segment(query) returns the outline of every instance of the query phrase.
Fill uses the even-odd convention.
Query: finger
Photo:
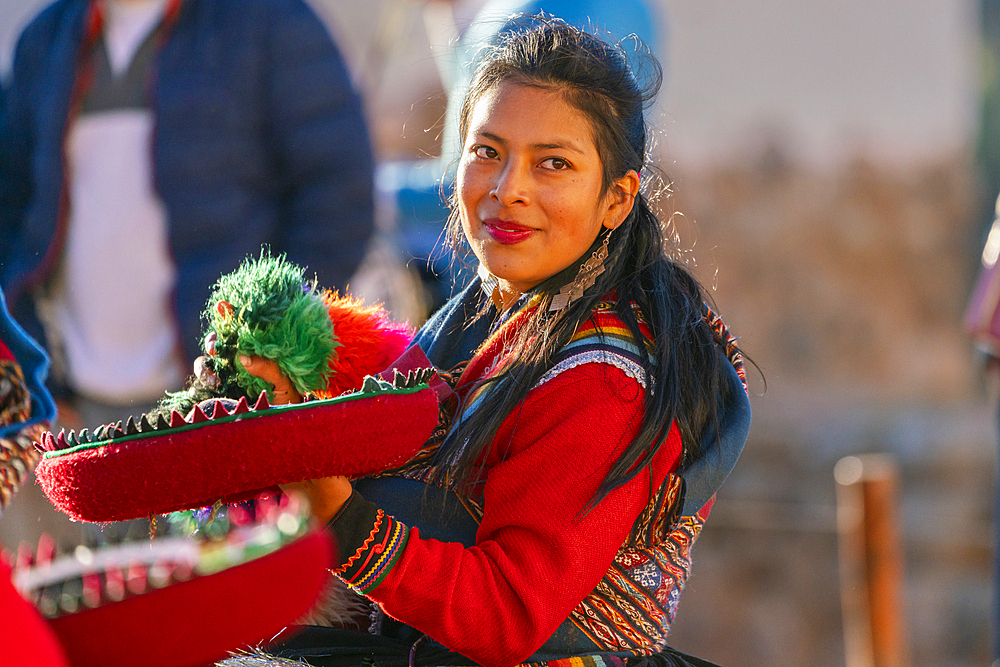
[[[255,355],[250,355],[240,354],[238,359],[248,373],[254,376],[276,385],[283,381],[287,381],[282,374],[280,368],[275,360]]]
[[[214,331],[208,333],[205,339],[204,344],[204,349],[206,354],[214,356],[216,354],[215,350],[218,340],[218,335]]]
[[[193,368],[195,376],[207,387],[216,387],[220,381],[219,377],[208,367],[208,357],[203,355],[195,359]]]

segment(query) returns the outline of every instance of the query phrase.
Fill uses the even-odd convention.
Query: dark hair
[[[543,299],[529,321],[517,336],[512,362],[492,379],[479,407],[464,419],[457,419],[436,457],[436,481],[461,492],[463,484],[474,480],[476,459],[489,447],[499,427],[552,365],[554,356],[609,292],[616,291],[615,311],[638,342],[644,339],[631,304],[636,303],[655,336],[650,350],[641,345],[645,377],[645,413],[639,433],[614,464],[588,506],[588,511],[610,492],[647,469],[676,421],[682,438],[682,462],[698,457],[704,428],[717,420],[718,405],[727,385],[719,380],[725,358],[705,317],[703,289],[682,265],[667,256],[663,226],[641,192],[624,222],[610,235],[605,271],[584,295],[557,314],[547,311],[553,294],[575,277],[579,262],[534,289]],[[640,86],[621,47],[553,18],[543,16],[522,18],[488,50],[477,69],[460,113],[460,138],[465,140],[472,108],[482,96],[504,82],[556,91],[591,121],[596,147],[602,162],[605,195],[628,170],[640,171],[646,162],[647,138],[644,110],[660,88],[660,67],[650,55],[653,72],[649,85]],[[447,234],[456,250],[464,241],[454,199]]]

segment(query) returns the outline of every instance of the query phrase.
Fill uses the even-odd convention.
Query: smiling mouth
[[[508,245],[515,244],[525,240],[534,234],[536,230],[516,223],[494,219],[483,221],[483,224],[490,237],[501,244]]]
[[[489,228],[508,233],[521,232],[529,232],[533,229],[514,222],[510,222],[493,219],[484,221],[484,225]]]

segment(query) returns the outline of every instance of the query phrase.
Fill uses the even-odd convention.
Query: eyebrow
[[[533,150],[540,150],[563,149],[572,151],[582,155],[586,153],[571,143],[561,143],[555,142],[553,143],[536,143],[529,146]],[[482,136],[505,146],[508,142],[499,136],[489,132],[483,131],[476,133]]]

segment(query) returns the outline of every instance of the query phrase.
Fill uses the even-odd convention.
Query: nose
[[[497,175],[497,179],[489,195],[502,206],[507,207],[520,204],[525,205],[530,204],[530,177],[525,168],[510,160]]]

